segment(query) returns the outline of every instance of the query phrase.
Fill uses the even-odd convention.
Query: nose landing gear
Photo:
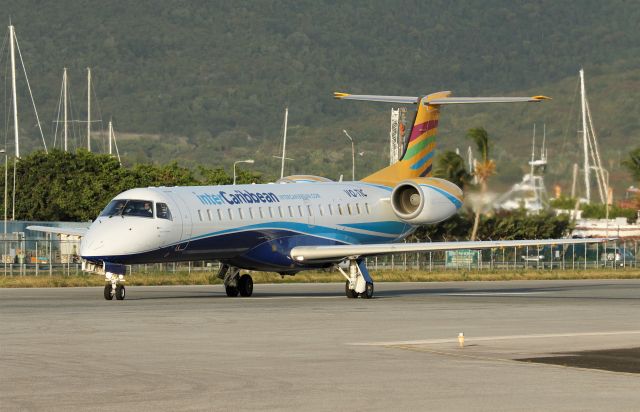
[[[126,295],[126,290],[124,284],[125,280],[123,274],[118,275],[108,272],[105,275],[105,281],[107,282],[104,288],[104,298],[107,300],[112,300],[115,295],[116,300],[124,300]]]

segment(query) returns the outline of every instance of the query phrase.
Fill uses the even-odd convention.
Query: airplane
[[[463,204],[463,191],[452,182],[431,176],[436,144],[435,140],[441,107],[454,104],[538,102],[550,99],[544,96],[522,97],[452,97],[450,92],[439,92],[418,97],[367,95],[335,93],[334,98],[341,100],[355,100],[418,105],[412,127],[406,135],[402,156],[398,162],[357,181],[336,181],[313,175],[293,175],[269,184],[135,188],[117,195],[105,208],[88,229],[76,229],[29,226],[30,230],[81,236],[80,249],[83,270],[105,276],[104,299],[125,299],[126,265],[167,262],[217,260],[222,264],[217,277],[223,280],[226,295],[248,297],[253,294],[253,279],[246,271],[264,271],[293,276],[300,271],[336,268],[346,278],[345,293],[348,298],[373,298],[374,284],[365,263],[365,257],[402,252],[478,249],[536,245],[600,242],[600,239],[573,239],[400,243],[421,225],[435,224],[454,215]]]

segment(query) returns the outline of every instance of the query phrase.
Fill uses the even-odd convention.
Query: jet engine
[[[435,178],[416,178],[400,182],[393,190],[391,196],[391,204],[393,212],[402,220],[411,224],[430,224],[442,221],[455,214],[462,204],[462,190],[454,184],[446,180]]]

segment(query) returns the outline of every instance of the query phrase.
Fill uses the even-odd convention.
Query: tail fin
[[[482,97],[478,98],[462,97],[453,98],[450,91],[442,91],[422,97],[359,95],[354,95],[343,93],[335,93],[334,98],[346,100],[362,100],[405,104],[409,103],[418,104],[418,106],[414,120],[404,152],[399,161],[362,179],[361,181],[389,186],[394,186],[401,181],[406,179],[432,176],[432,164],[435,153],[436,143],[435,139],[437,132],[441,105],[452,104],[527,102],[534,102],[549,99],[545,96],[523,97]]]

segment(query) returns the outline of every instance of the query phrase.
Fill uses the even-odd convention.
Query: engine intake
[[[423,224],[436,223],[446,219],[456,213],[461,204],[462,192],[457,186],[452,183],[442,179],[432,178],[418,178],[401,182],[393,190],[391,196],[391,204],[393,212],[402,220],[412,224]]]

